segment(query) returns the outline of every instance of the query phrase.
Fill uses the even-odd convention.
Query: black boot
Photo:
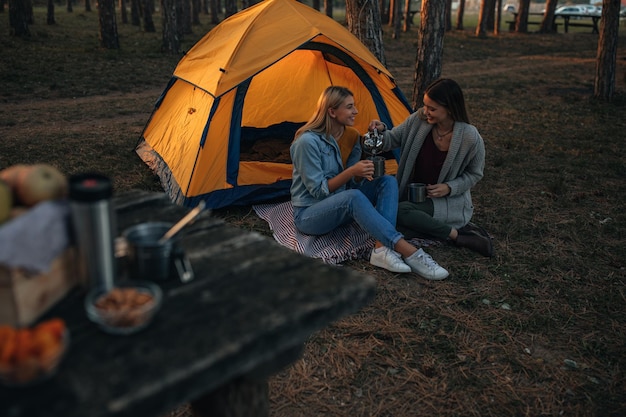
[[[458,246],[467,248],[473,251],[477,252],[486,257],[493,257],[493,245],[491,239],[487,237],[472,233],[469,234],[459,234],[456,239],[455,244]]]

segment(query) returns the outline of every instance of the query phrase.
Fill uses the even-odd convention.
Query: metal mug
[[[422,183],[410,183],[408,186],[408,201],[415,203],[420,203],[426,201],[426,184]]]
[[[184,251],[176,243],[174,239],[170,239],[162,243],[158,241],[172,226],[172,224],[160,222],[147,222],[135,225],[125,230],[122,235],[126,242],[127,246],[126,252],[130,275],[130,278],[158,281],[165,281],[177,274],[182,282],[187,282],[193,278],[193,272],[189,261]]]
[[[385,158],[381,156],[374,156],[370,158],[373,161],[374,165],[374,178],[380,177],[384,175],[385,173]]]

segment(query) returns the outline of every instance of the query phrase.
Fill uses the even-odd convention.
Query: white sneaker
[[[404,263],[400,255],[395,252],[387,247],[383,247],[382,249],[373,249],[370,258],[370,262],[372,265],[386,269],[392,272],[401,273],[406,273],[411,272],[411,267]]]
[[[429,255],[420,248],[415,253],[408,257],[404,258],[404,262],[409,265],[413,272],[414,272],[429,280],[444,280],[449,274],[447,270],[443,268]]]

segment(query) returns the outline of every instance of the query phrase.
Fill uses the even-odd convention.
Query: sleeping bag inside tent
[[[355,128],[364,134],[371,119],[379,119],[391,127],[403,121],[411,112],[410,106],[389,72],[360,41],[339,23],[306,5],[293,0],[265,0],[228,18],[216,26],[191,48],[178,64],[170,81],[158,100],[136,148],[137,153],[159,178],[163,187],[172,200],[178,204],[191,207],[204,199],[210,208],[252,204],[288,196],[292,173],[289,150],[295,131],[309,119],[323,90],[331,85],[345,86],[352,90],[358,112]],[[396,174],[397,166],[394,155],[387,154],[386,173]]]

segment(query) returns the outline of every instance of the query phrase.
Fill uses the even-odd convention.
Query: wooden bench
[[[515,20],[510,20],[505,22],[505,23],[509,25],[509,31],[511,32],[515,32],[516,22]],[[542,22],[533,21],[529,21],[528,20],[527,25],[535,25],[540,26]],[[559,23],[553,23],[553,28],[555,32],[558,32],[558,26],[562,24]]]
[[[179,243],[191,261],[196,278],[186,283],[174,279],[159,283],[163,290],[162,307],[148,327],[130,336],[108,335],[87,319],[84,307],[84,290],[74,291],[53,308],[46,317],[61,317],[66,321],[70,334],[70,346],[55,375],[40,384],[21,389],[0,387],[0,417],[89,417],[162,416],[182,405],[190,404],[195,416],[265,417],[269,415],[268,377],[297,360],[311,334],[345,315],[354,313],[375,297],[376,279],[348,267],[340,268],[300,255],[281,246],[270,238],[229,225],[205,212],[181,232]],[[165,194],[138,191],[115,197],[118,231],[147,220],[174,223],[190,210],[173,204]]]

